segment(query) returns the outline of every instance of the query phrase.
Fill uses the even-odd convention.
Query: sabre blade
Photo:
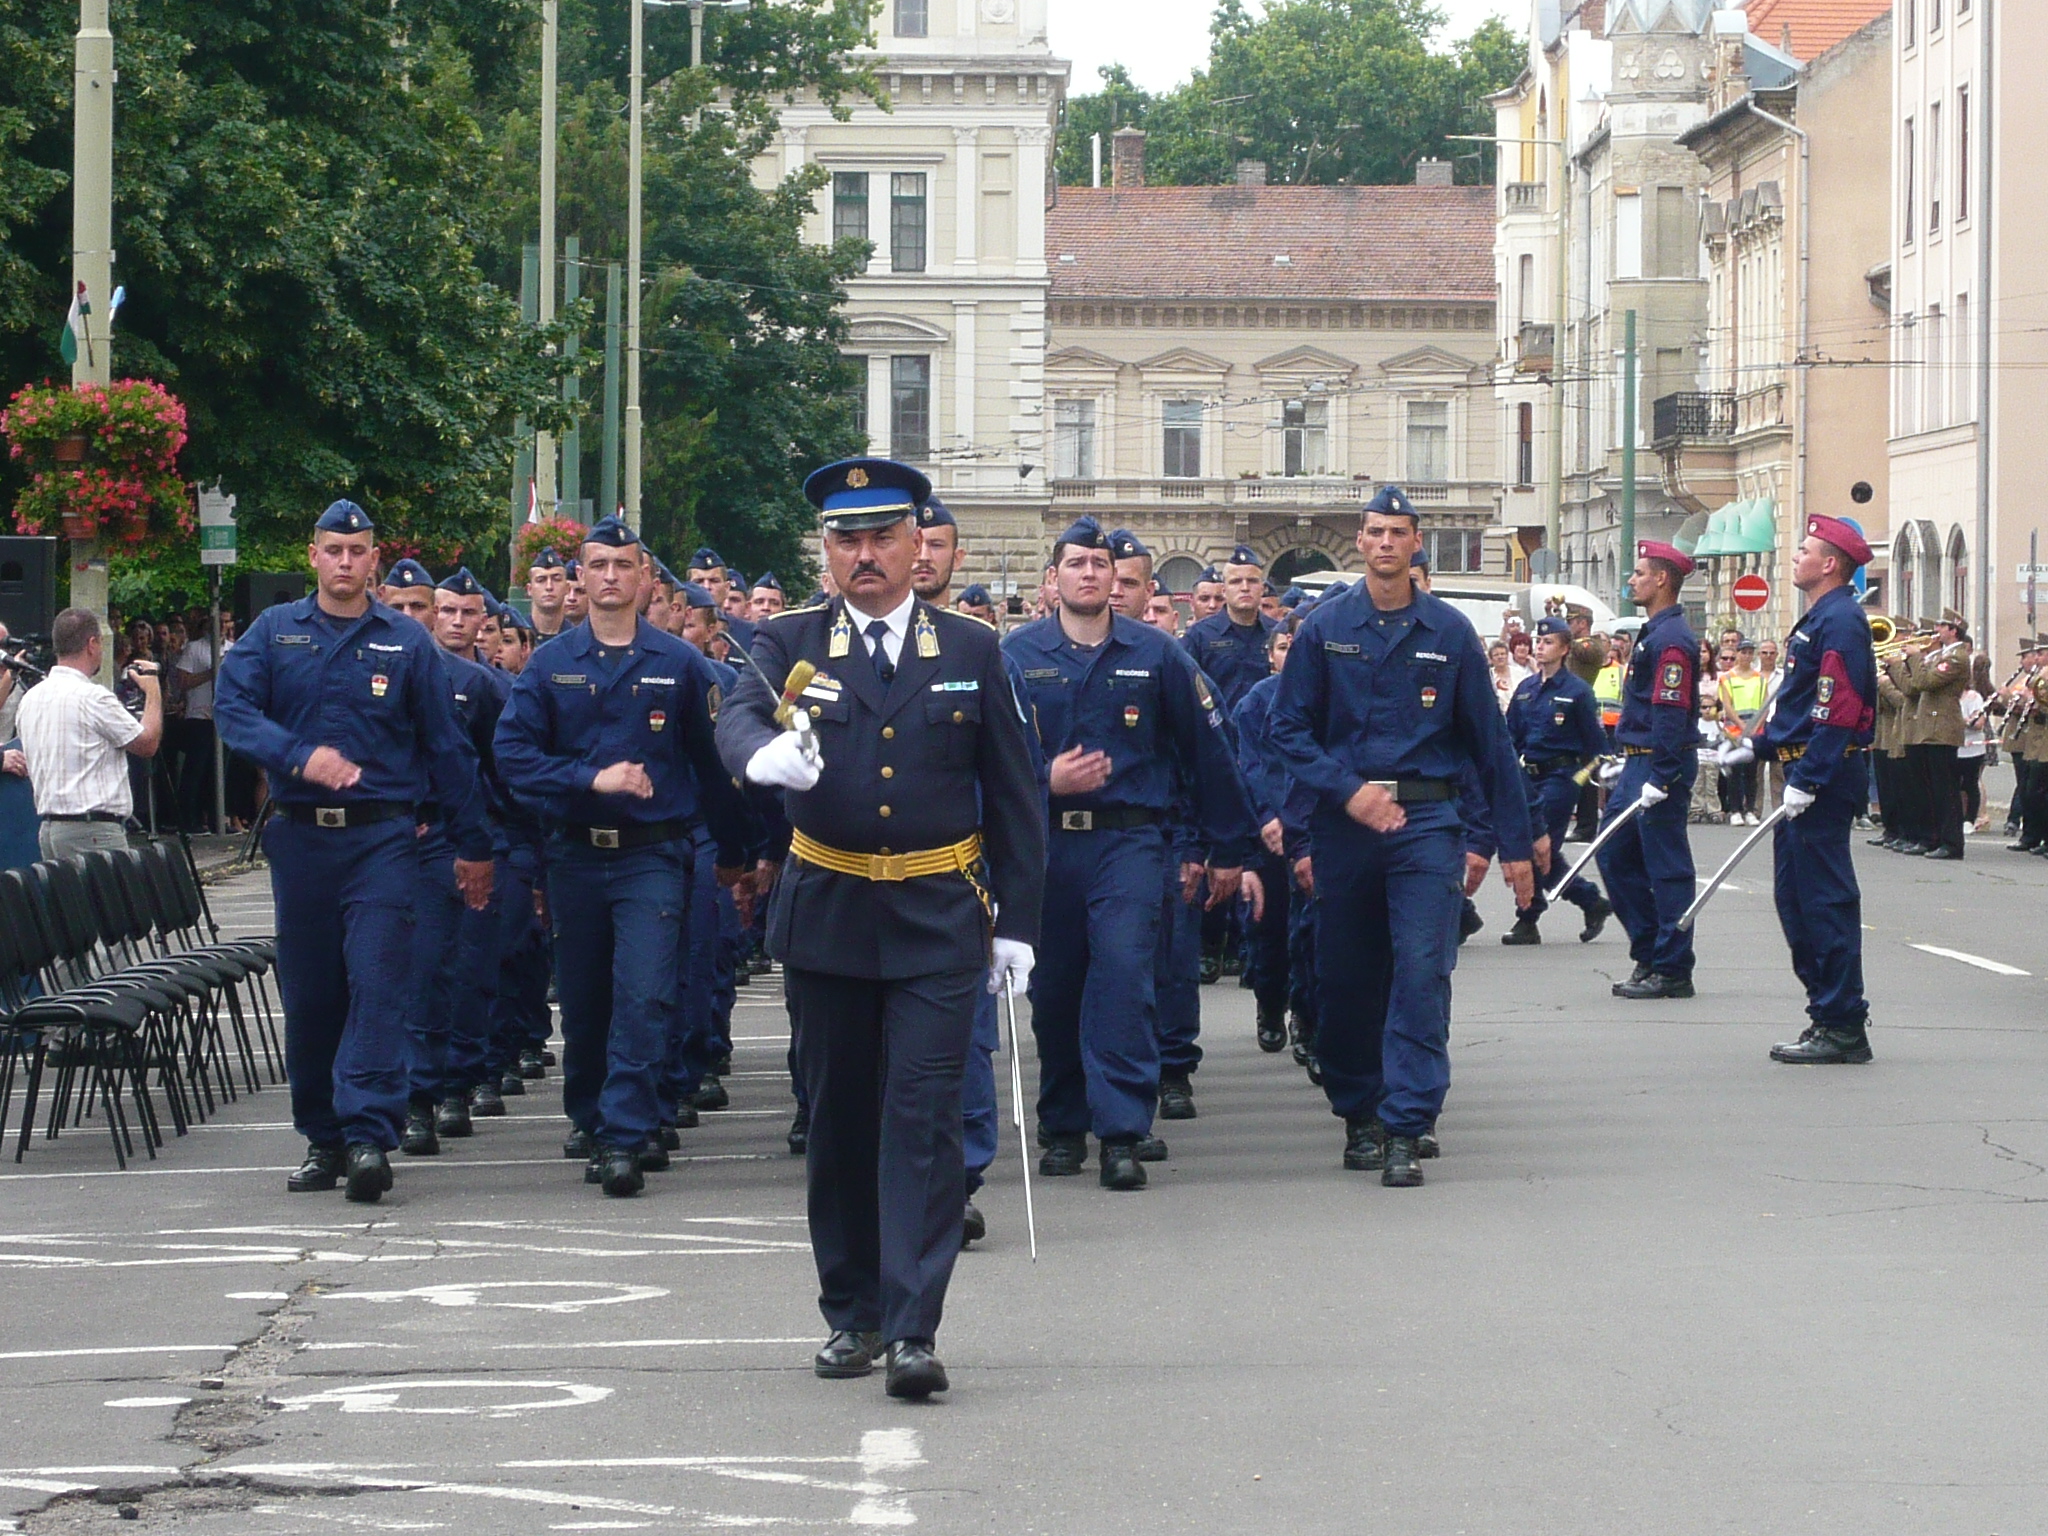
[[[1590,845],[1553,889],[1543,893],[1546,903],[1555,903],[1611,836],[1645,807],[1639,798],[1602,828]]]
[[[1017,1130],[1023,1173],[1023,1184],[1031,1262],[1036,1264],[1037,1248],[1029,1143],[1023,1131],[1024,1097],[1015,998],[1006,985],[1004,991],[1010,1029],[1010,1042],[1013,1124]]]
[[[1700,892],[1676,924],[1678,931],[1690,931],[1699,913],[1737,866],[1754,848],[1770,830],[1786,817],[1787,807],[1781,804],[1752,831]]]

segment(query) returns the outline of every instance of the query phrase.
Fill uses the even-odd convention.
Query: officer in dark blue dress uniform
[[[1525,773],[1533,829],[1553,859],[1561,855],[1567,829],[1578,802],[1581,784],[1607,750],[1598,701],[1590,686],[1564,666],[1571,641],[1570,625],[1562,618],[1547,615],[1536,622],[1533,655],[1539,669],[1519,684],[1505,713],[1509,734]],[[1580,942],[1589,942],[1598,936],[1613,911],[1597,887],[1580,875],[1565,888],[1561,898],[1580,908],[1585,917]],[[1548,905],[1540,889],[1530,907],[1517,909],[1517,922],[1501,943],[1512,946],[1541,943],[1538,921]]]
[[[892,461],[856,458],[814,472],[804,490],[824,514],[826,557],[840,595],[824,606],[789,611],[761,625],[753,654],[769,678],[800,683],[800,695],[784,704],[750,667],[719,720],[718,746],[731,773],[785,791],[792,847],[770,900],[769,949],[783,963],[797,1059],[808,1101],[808,1214],[824,1315],[833,1332],[813,1367],[824,1378],[866,1375],[886,1342],[890,1395],[921,1399],[948,1386],[934,1347],[948,1282],[961,1246],[964,1180],[962,1087],[978,997],[985,986],[1019,987],[1031,974],[1045,879],[1044,804],[996,635],[984,624],[919,603],[910,583],[919,545],[913,516],[931,492],[924,474]],[[807,685],[790,675],[800,662],[816,670]]]
[[[500,769],[512,790],[540,810],[548,825],[547,894],[553,920],[563,1034],[563,1101],[576,1132],[564,1154],[588,1153],[587,1179],[612,1196],[633,1196],[643,1187],[642,1171],[669,1165],[659,1135],[659,1082],[679,1002],[679,967],[690,896],[693,832],[700,819],[711,827],[722,879],[739,879],[745,856],[745,814],[737,790],[718,762],[711,731],[720,700],[705,657],[637,617],[639,588],[648,577],[637,535],[615,517],[592,526],[581,551],[590,618],[538,650],[514,687],[494,742]]]
[[[1033,1026],[1040,1046],[1042,1171],[1052,1177],[1080,1172],[1091,1123],[1100,1143],[1100,1182],[1106,1189],[1144,1188],[1140,1143],[1148,1139],[1161,1081],[1156,1011],[1156,958],[1170,819],[1182,795],[1212,854],[1209,876],[1212,902],[1231,901],[1259,833],[1218,704],[1199,668],[1160,630],[1118,615],[1109,605],[1113,568],[1109,538],[1092,518],[1082,518],[1062,534],[1052,550],[1060,610],[1007,636],[1004,649],[1021,666],[1049,763],[1051,837],[1041,962],[1033,990]]]
[[[1317,798],[1311,819],[1322,1011],[1316,1049],[1332,1110],[1346,1121],[1345,1167],[1382,1170],[1382,1183],[1399,1188],[1422,1184],[1419,1141],[1431,1131],[1447,1092],[1449,1009],[1465,863],[1465,829],[1457,806],[1459,772],[1470,766],[1491,813],[1504,875],[1522,903],[1534,894],[1526,798],[1477,634],[1457,610],[1414,585],[1409,560],[1420,544],[1419,515],[1398,488],[1384,487],[1366,507],[1357,542],[1369,574],[1339,597],[1322,601],[1297,632],[1268,727],[1290,774]]]
[[[1635,1000],[1694,996],[1692,934],[1676,925],[1697,892],[1686,819],[1691,787],[1697,771],[1699,697],[1697,687],[1698,644],[1679,605],[1679,591],[1694,562],[1671,544],[1640,540],[1637,561],[1628,583],[1631,597],[1648,615],[1629,661],[1616,737],[1624,759],[1606,802],[1609,822],[1640,801],[1645,806],[1600,849],[1598,860],[1613,908],[1629,935],[1635,973],[1613,987],[1614,995]]]
[[[216,715],[226,745],[267,768],[277,811],[264,834],[276,912],[279,979],[286,1016],[286,1051],[295,1125],[311,1144],[305,1162],[287,1183],[293,1191],[331,1189],[345,1177],[348,1199],[372,1203],[392,1186],[387,1153],[397,1146],[407,1106],[413,987],[413,917],[419,866],[415,843],[415,808],[426,801],[449,807],[454,877],[471,907],[484,906],[492,889],[491,842],[477,788],[477,761],[458,724],[451,689],[429,633],[369,595],[377,556],[372,521],[358,505],[344,500],[331,504],[318,521],[308,555],[319,583],[315,595],[266,610],[222,660]]]
[[[1794,562],[1792,579],[1811,604],[1788,638],[1783,677],[1772,711],[1756,733],[1754,750],[1785,766],[1784,818],[1774,832],[1775,902],[1797,976],[1807,991],[1810,1026],[1797,1041],[1774,1046],[1771,1059],[1790,1064],[1861,1064],[1873,1059],[1867,1035],[1868,1005],[1863,992],[1860,892],[1850,853],[1850,830],[1866,808],[1869,782],[1867,752],[1874,735],[1877,672],[1868,623],[1850,583],[1873,552],[1854,525],[1830,516],[1812,516]],[[1739,762],[1743,747],[1732,747],[1723,756]]]

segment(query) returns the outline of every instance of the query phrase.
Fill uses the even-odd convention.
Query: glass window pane
[[[1055,402],[1054,478],[1091,480],[1095,475],[1095,444],[1096,402],[1092,400],[1061,399]]]
[[[899,460],[918,461],[929,459],[931,448],[931,360],[927,355],[895,356],[891,360],[891,455]]]
[[[1163,475],[1173,478],[1199,478],[1201,474],[1201,422],[1203,406],[1201,401],[1166,401],[1163,407]]]
[[[896,272],[922,272],[926,270],[926,210],[925,177],[922,173],[897,173],[892,176],[891,218],[891,251],[892,269]]]
[[[1406,438],[1407,458],[1406,475],[1413,483],[1440,483],[1448,479],[1448,404],[1444,402],[1409,402],[1407,409]]]
[[[928,0],[895,0],[895,18],[894,31],[897,36],[918,38],[927,37],[929,31]]]

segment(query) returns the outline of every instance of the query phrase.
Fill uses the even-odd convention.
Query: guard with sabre
[[[1695,871],[1686,828],[1687,803],[1697,769],[1698,645],[1678,602],[1682,583],[1695,567],[1690,557],[1670,544],[1641,540],[1628,586],[1630,596],[1648,615],[1628,664],[1616,737],[1624,757],[1610,794],[1599,860],[1611,902],[1630,937],[1635,973],[1612,988],[1615,996],[1633,1000],[1693,998],[1694,955],[1690,935],[1679,923],[1695,890]]]
[[[1723,762],[1743,762],[1755,751],[1786,765],[1786,785],[1774,832],[1775,900],[1796,975],[1807,990],[1810,1025],[1797,1041],[1774,1046],[1771,1059],[1789,1064],[1857,1064],[1871,1062],[1861,958],[1860,893],[1850,853],[1850,829],[1866,808],[1869,777],[1865,753],[1873,739],[1877,672],[1870,628],[1849,583],[1873,554],[1862,534],[1848,522],[1819,515],[1811,517],[1793,565],[1793,582],[1811,601],[1787,642],[1784,674],[1773,712],[1750,741],[1722,748]],[[1716,887],[1735,861],[1716,876]]]
[[[1032,970],[1046,868],[1045,806],[996,634],[986,625],[919,601],[912,584],[920,541],[914,518],[932,492],[925,474],[895,461],[855,458],[816,471],[804,491],[823,516],[825,554],[838,597],[765,619],[750,649],[751,662],[718,720],[718,746],[729,773],[783,791],[793,841],[768,909],[768,949],[783,963],[798,1066],[809,1108],[807,1214],[829,1338],[812,1365],[821,1378],[865,1377],[886,1345],[889,1395],[921,1400],[949,1386],[935,1347],[948,1283],[962,1244],[963,1086],[978,997],[985,985],[1019,991]],[[783,728],[773,682],[794,693],[809,730]]]
[[[1519,684],[1507,707],[1507,728],[1525,773],[1533,831],[1549,837],[1552,849],[1560,851],[1582,789],[1607,750],[1598,701],[1590,685],[1566,667],[1573,640],[1566,619],[1548,615],[1536,622],[1533,654],[1539,671]],[[1575,874],[1560,884],[1560,895],[1583,911],[1581,942],[1591,942],[1602,930],[1613,910],[1594,883]],[[1539,893],[1533,903],[1517,911],[1517,923],[1501,940],[1508,946],[1540,944],[1538,921],[1548,905],[1546,893]]]

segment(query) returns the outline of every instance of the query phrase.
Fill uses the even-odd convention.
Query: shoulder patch
[[[712,683],[707,692],[707,707],[710,720],[715,724],[718,718],[723,696],[722,688],[716,683]]]
[[[1194,680],[1198,698],[1203,709],[1212,713],[1216,711],[1216,702],[1205,675],[1197,668],[1195,672]]]

